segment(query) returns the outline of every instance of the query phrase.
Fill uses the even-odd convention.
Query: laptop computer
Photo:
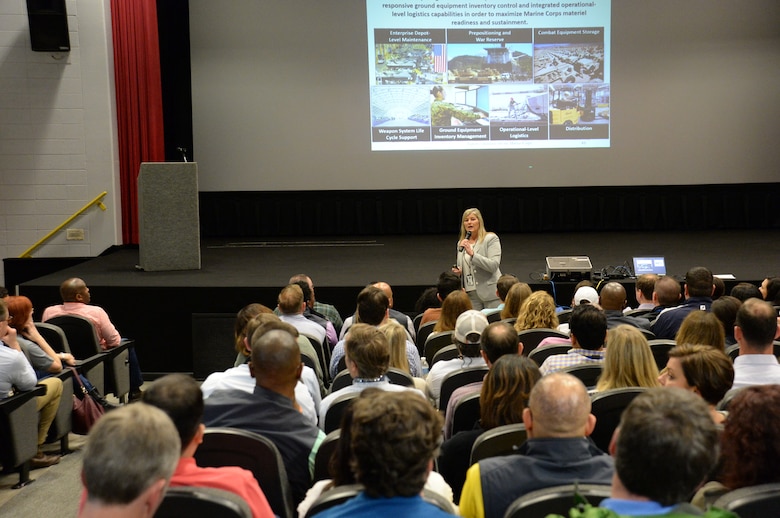
[[[659,275],[666,275],[665,257],[633,257],[634,273],[635,276],[651,273]]]

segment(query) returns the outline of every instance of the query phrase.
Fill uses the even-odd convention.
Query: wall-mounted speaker
[[[67,18],[66,0],[27,0],[28,16],[32,51],[51,52],[70,51],[70,43]]]

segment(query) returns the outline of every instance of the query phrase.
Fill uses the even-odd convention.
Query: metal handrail
[[[106,211],[107,209],[101,200],[107,195],[107,191],[104,191],[96,197],[72,215],[50,232],[39,240],[19,256],[21,258],[30,258],[33,252],[66,226],[94,205],[98,206],[101,210]]]

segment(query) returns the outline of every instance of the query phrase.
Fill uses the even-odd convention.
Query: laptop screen
[[[634,257],[633,260],[635,277],[643,274],[652,273],[659,275],[666,275],[666,269],[664,257]]]

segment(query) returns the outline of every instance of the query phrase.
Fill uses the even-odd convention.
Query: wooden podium
[[[141,163],[138,180],[139,256],[139,267],[146,271],[194,270],[201,269],[197,164],[182,162],[169,163]]]

